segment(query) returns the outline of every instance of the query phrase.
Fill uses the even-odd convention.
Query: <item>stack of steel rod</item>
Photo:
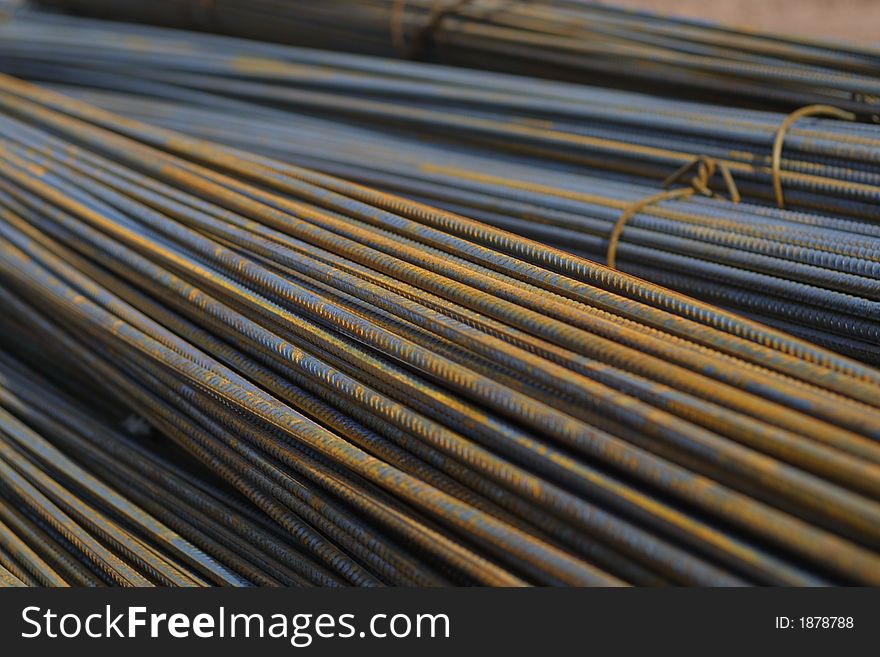
[[[875,364],[880,363],[880,229],[877,225],[827,216],[814,216],[745,204],[722,203],[694,197],[668,200],[644,207],[627,222],[615,251],[617,268],[709,301],[744,312],[833,349]],[[253,120],[260,110],[232,112],[150,100],[125,94],[64,89],[122,114],[299,165],[306,166],[445,208],[597,261],[606,259],[613,226],[626,209],[657,194],[657,188],[542,170],[539,166],[502,162],[483,155],[468,155],[380,133],[299,115],[266,116]]]
[[[472,220],[328,176],[139,123],[7,76],[0,76],[0,317],[56,378],[93,380],[260,510],[302,555],[349,584],[771,584],[880,583],[880,371],[638,279]],[[77,441],[90,428],[73,418],[65,451],[110,449],[106,443]],[[117,452],[94,465],[105,477],[124,484],[126,460]],[[42,434],[53,433],[38,413],[22,418]],[[26,394],[36,383],[24,387],[17,415],[29,413]],[[210,532],[198,519],[189,530]]]
[[[754,107],[789,109],[813,103],[830,103],[867,117],[877,117],[880,94],[880,48],[772,34],[691,20],[650,14],[579,0],[216,0],[128,0],[125,4],[108,0],[41,0],[42,4],[94,16],[146,22],[298,45],[403,57],[561,79],[716,100]]]
[[[5,72],[20,77],[155,96],[218,108],[225,107],[217,95],[403,134],[491,153],[497,159],[525,160],[566,172],[607,172],[626,179],[661,181],[697,157],[711,158],[728,169],[744,197],[874,220],[880,219],[880,171],[876,155],[880,144],[880,126],[809,117],[796,122],[785,134],[778,168],[780,191],[774,189],[773,142],[787,115],[660,99],[652,96],[529,78],[272,45],[195,33],[27,12],[4,24],[0,33],[0,61]],[[720,175],[708,181],[719,192],[727,188]]]
[[[344,582],[291,545],[276,528],[225,487],[175,464],[101,415],[102,405],[75,399],[19,360],[0,353],[0,574],[7,572],[21,584],[49,586],[203,586],[209,584],[229,586],[339,585]],[[23,336],[41,328],[14,312],[2,318],[3,343],[21,353]],[[66,382],[106,402],[111,399],[95,383],[72,368]],[[46,352],[33,356],[46,367]],[[54,360],[49,371],[57,374],[60,361]]]
[[[703,155],[729,168],[737,191],[757,200],[772,197],[770,152],[782,115],[666,101],[619,92],[277,46],[133,26],[110,28],[94,20],[20,17],[0,30],[1,67],[31,78],[54,81],[58,88],[121,114],[362,183],[445,208],[595,260],[605,260],[614,226],[624,213],[658,193],[652,182]],[[880,229],[870,221],[880,218],[880,127],[819,119],[803,119],[787,134],[780,178],[785,202],[853,217],[827,216],[694,196],[646,204],[627,221],[614,252],[619,269],[765,321],[824,346],[873,364],[880,363]],[[724,177],[718,173],[705,182],[730,195]],[[675,186],[695,177],[689,172]]]

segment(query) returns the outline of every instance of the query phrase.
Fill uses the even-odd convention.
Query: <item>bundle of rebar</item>
[[[215,0],[128,0],[125,4],[108,0],[41,0],[42,4],[82,14],[213,32],[284,43],[415,59],[617,87],[716,100],[753,107],[791,110],[807,104],[828,103],[876,120],[880,95],[880,51],[875,47],[767,33],[700,21],[659,15],[579,0]]]
[[[880,176],[876,155],[880,141],[880,127],[848,122],[849,114],[837,111],[832,120],[807,116],[788,126],[787,115],[660,99],[654,96],[521,77],[297,48],[133,25],[26,12],[1,26],[0,42],[3,71],[20,77],[117,90],[217,108],[232,107],[218,96],[404,133],[423,140],[437,140],[515,159],[522,159],[569,172],[613,172],[621,178],[660,181],[698,157],[710,158],[729,171],[739,191],[749,198],[873,220],[880,220]],[[726,192],[728,186],[719,174],[707,182],[716,191]],[[781,131],[780,154],[773,153]]]
[[[229,586],[340,585],[341,580],[294,548],[282,533],[230,489],[172,461],[125,429],[118,416],[119,402],[73,369],[73,376],[53,384],[35,370],[7,354],[0,354],[0,576],[7,585],[50,586],[203,586],[208,584]],[[17,324],[18,314],[0,319],[3,343],[11,350],[28,351],[21,339],[33,326]],[[47,365],[45,353],[30,353],[34,360],[57,375],[59,362]],[[82,399],[76,399],[57,385],[77,385]],[[85,396],[96,395],[103,405]],[[104,416],[109,401],[111,414]]]
[[[78,19],[22,16],[0,29],[0,67],[30,78],[54,81],[55,87],[118,113],[282,161],[316,169],[473,217],[575,254],[610,263],[633,274],[751,316],[832,349],[874,364],[880,362],[880,230],[874,220],[880,218],[880,127],[807,117],[790,127],[776,168],[772,149],[784,115],[660,100],[647,96],[499,75],[284,47],[188,33]],[[775,198],[786,205],[836,213],[832,216],[730,201],[742,194],[757,203]],[[655,182],[679,168],[672,187],[698,186],[697,194],[663,194]]]
[[[880,372],[796,338],[559,250],[470,219],[330,176],[141,123],[7,76],[0,76],[0,323],[52,377],[87,382],[120,402],[248,500],[293,547],[335,581],[364,585],[395,584],[797,584],[880,583]],[[113,448],[111,437],[76,414],[56,416],[36,403],[45,384],[32,383],[8,396],[13,414],[70,453],[88,455]],[[196,515],[188,529],[157,517],[241,578],[253,579],[194,538],[218,529]],[[124,486],[130,475],[121,450],[93,465],[106,481]],[[26,455],[12,466],[35,478],[49,466],[45,455]],[[153,514],[149,493],[129,498]],[[53,431],[53,422],[66,422],[72,431]],[[93,491],[103,509],[108,491]]]

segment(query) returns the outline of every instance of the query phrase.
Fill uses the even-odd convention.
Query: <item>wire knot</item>
[[[404,24],[407,0],[395,0],[390,15],[390,29],[393,44],[406,59],[418,59],[433,40],[442,27],[445,20],[460,11],[468,4],[472,4],[476,0],[454,0],[448,3],[440,0],[434,2],[423,25],[419,28],[411,41],[407,43]]]
[[[630,219],[639,212],[652,205],[664,201],[687,198],[697,193],[712,198],[724,198],[709,188],[709,184],[715,173],[720,173],[726,185],[730,200],[737,204],[741,197],[730,170],[726,163],[707,156],[696,156],[670,175],[662,184],[665,191],[655,194],[631,204],[623,211],[613,227],[609,237],[606,258],[607,267],[616,268],[616,254],[623,230]],[[673,189],[668,188],[679,181],[692,170],[696,171],[688,182],[690,186]]]
[[[667,189],[676,182],[681,181],[686,174],[695,169],[695,173],[688,182],[695,191],[705,196],[713,198],[722,198],[719,194],[713,192],[709,186],[710,181],[716,173],[720,173],[726,185],[729,198],[734,203],[740,202],[741,197],[729,167],[726,163],[707,156],[698,156],[683,165],[664,180],[662,186]]]

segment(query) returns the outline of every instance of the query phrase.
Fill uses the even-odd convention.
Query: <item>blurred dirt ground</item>
[[[697,18],[726,23],[758,30],[779,32],[871,44],[880,47],[880,0],[604,0],[604,4],[614,5]]]

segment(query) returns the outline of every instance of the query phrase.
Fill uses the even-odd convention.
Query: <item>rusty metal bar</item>
[[[879,184],[876,156],[880,143],[879,126],[808,117],[788,126],[793,116],[660,99],[654,96],[519,77],[378,59],[150,28],[25,12],[0,28],[0,52],[5,70],[52,83],[61,90],[126,116],[227,145],[239,160],[235,175],[305,194],[305,184],[328,184],[314,170],[340,177],[490,223],[497,231],[430,214],[443,230],[550,269],[570,266],[562,250],[599,261],[605,258],[619,218],[627,217],[615,249],[617,268],[755,318],[809,341],[875,365],[880,362]],[[658,195],[656,185],[676,169],[700,161],[713,162],[712,170],[727,172],[693,182],[701,192],[644,204]],[[395,213],[424,212],[390,203],[384,195],[330,182],[335,190]],[[732,178],[747,202],[733,203],[702,195],[726,191]],[[782,187],[789,209],[772,208],[774,185]],[[136,135],[157,145],[165,139],[142,131]],[[539,243],[509,239],[507,230]]]
[[[84,554],[102,582],[406,585],[825,584],[878,582],[880,533],[880,371],[639,279],[466,218],[309,170],[126,119],[4,75],[0,80],[0,344],[25,343],[21,354],[0,357],[2,483],[27,503],[28,518],[5,524],[66,582],[75,579],[65,555]],[[110,418],[134,411],[162,436],[153,445],[114,427]],[[194,483],[175,464],[196,461],[217,479]],[[100,509],[73,498],[58,505],[69,480]]]

